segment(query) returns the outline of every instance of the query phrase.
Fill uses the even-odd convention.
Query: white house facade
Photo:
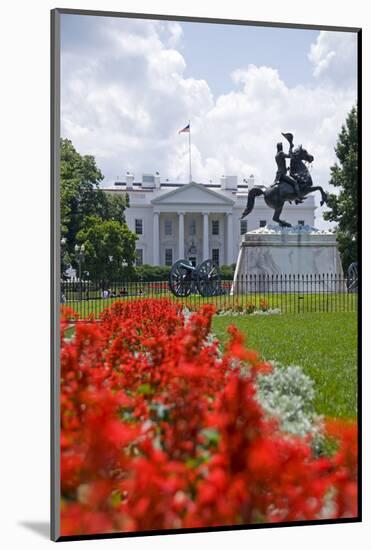
[[[210,257],[220,265],[229,265],[236,262],[238,254],[241,236],[248,231],[272,223],[273,210],[267,207],[262,197],[256,198],[254,210],[246,219],[239,220],[246,204],[248,189],[254,185],[253,176],[239,185],[236,176],[223,176],[219,183],[179,183],[161,182],[159,175],[144,175],[141,182],[134,182],[134,175],[127,173],[125,182],[115,182],[114,186],[103,189],[108,193],[128,193],[131,206],[124,212],[129,229],[137,234],[137,264],[171,265],[179,258],[187,258],[195,265]],[[286,204],[281,217],[294,225],[314,225],[315,202],[313,196],[308,196],[301,205]]]

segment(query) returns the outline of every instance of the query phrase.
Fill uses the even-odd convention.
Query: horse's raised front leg
[[[279,206],[281,207],[276,208],[273,216],[273,220],[278,223],[281,227],[291,227],[291,225],[290,223],[280,219],[280,217],[283,207],[283,205]]]
[[[309,193],[316,191],[320,191],[321,195],[321,199],[320,204],[321,206],[326,203],[327,205],[328,199],[327,193],[323,190],[324,189],[320,186],[313,186],[308,190],[308,194]]]

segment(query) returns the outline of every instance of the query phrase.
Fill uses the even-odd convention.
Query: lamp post
[[[84,244],[80,245],[80,247],[77,243],[74,248],[78,265],[78,275],[79,279],[80,295],[80,301],[82,301],[82,289],[81,270],[82,263],[85,259],[85,254],[84,256],[85,248]]]
[[[64,261],[66,242],[67,244],[66,238],[63,237],[60,242],[61,242],[60,259],[60,299],[62,304],[64,304],[66,300],[64,292],[63,276],[64,274]]]
[[[66,247],[67,241],[65,237],[62,237],[60,243],[61,243],[60,256],[60,276],[62,280],[64,273],[64,262],[66,250]]]
[[[123,275],[125,279],[126,276],[126,268],[128,267],[128,263],[125,259],[123,260],[122,261]]]
[[[113,255],[109,255],[108,260],[109,258],[109,280],[108,285],[109,283],[109,289],[111,289],[112,280],[113,278],[112,274],[114,258]]]
[[[128,282],[126,278],[127,276],[126,268],[127,268],[129,264],[128,263],[126,260],[127,259],[123,259],[121,264],[123,269],[123,281],[124,285],[128,284]],[[125,286],[121,288],[123,289],[121,290],[125,290],[126,293],[126,286]],[[121,296],[121,292],[120,290],[120,294]],[[126,284],[125,282],[126,279]]]

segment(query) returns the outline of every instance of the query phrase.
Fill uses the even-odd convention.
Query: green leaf
[[[150,385],[151,384],[146,383],[141,385],[140,385],[137,390],[137,393],[141,395],[153,395],[155,392],[155,388]]]

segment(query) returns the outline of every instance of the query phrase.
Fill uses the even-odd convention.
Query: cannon
[[[213,261],[209,259],[202,262],[195,267],[191,262],[185,259],[179,259],[172,266],[169,276],[169,287],[172,293],[178,297],[186,297],[192,292],[198,291],[201,296],[206,297],[216,296],[222,293],[220,271],[218,265]]]

